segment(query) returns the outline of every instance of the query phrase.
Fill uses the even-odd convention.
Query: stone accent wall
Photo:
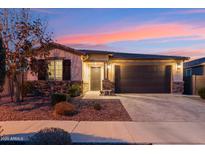
[[[89,83],[83,83],[83,93],[85,93],[89,91]]]
[[[49,96],[53,93],[67,93],[69,88],[71,85],[77,83],[75,84],[80,84],[82,87],[82,82],[80,81],[51,81],[41,80],[38,80],[34,81],[26,81],[27,83],[31,83],[34,87],[36,89],[44,96]]]
[[[184,82],[173,82],[172,85],[172,93],[177,93],[182,94],[184,90]]]
[[[114,83],[107,79],[104,79],[102,82],[102,89],[105,90],[112,90],[114,93],[115,90]]]

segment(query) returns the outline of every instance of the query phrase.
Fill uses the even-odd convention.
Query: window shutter
[[[71,60],[63,60],[63,80],[71,80]]]
[[[47,76],[47,65],[45,60],[41,59],[42,60],[38,60],[38,80],[46,80]]]

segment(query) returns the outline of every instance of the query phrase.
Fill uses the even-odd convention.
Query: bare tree
[[[3,47],[3,44],[1,36],[0,39],[0,100],[1,98],[1,93],[2,93],[4,89],[4,85],[6,74],[6,68],[5,70],[6,62],[6,53]],[[1,32],[1,28],[0,30]]]
[[[52,33],[47,33],[47,23],[43,22],[40,18],[36,18],[32,16],[29,9],[0,9],[0,21],[2,29],[1,35],[3,40],[6,51],[6,67],[7,75],[9,79],[10,83],[10,90],[12,101],[15,94],[15,101],[20,101],[23,97],[23,84],[24,74],[30,67],[32,72],[36,73],[38,68],[33,66],[36,65],[38,57],[45,58],[49,55],[49,45],[52,41]],[[41,50],[33,50],[38,47]]]

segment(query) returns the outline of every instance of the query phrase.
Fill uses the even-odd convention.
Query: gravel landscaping
[[[78,113],[72,116],[67,116],[55,115],[49,99],[47,98],[26,98],[26,100],[20,104],[11,102],[9,98],[2,98],[0,101],[0,121],[24,120],[66,120],[87,121],[131,121],[131,119],[121,103],[120,100],[115,99],[105,100],[79,100],[72,102],[76,105],[78,109]],[[102,107],[102,109],[100,110],[95,110],[93,106],[94,106],[95,103],[99,103]]]

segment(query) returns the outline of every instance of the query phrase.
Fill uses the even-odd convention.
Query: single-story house
[[[76,82],[81,83],[83,88],[83,92],[92,91],[108,90],[112,90],[117,93],[183,93],[183,62],[189,58],[185,57],[177,56],[153,55],[144,54],[124,53],[110,51],[88,50],[76,50],[72,48],[56,43],[52,43],[51,46],[50,55],[48,59],[46,59],[50,61],[48,68],[49,73],[41,70],[37,75],[33,75],[29,70],[26,75],[26,81],[37,82],[33,84],[36,84],[38,82],[42,82],[47,84],[52,82],[59,87],[55,89],[63,88],[69,82]],[[39,64],[43,63],[45,59],[39,59]]]

